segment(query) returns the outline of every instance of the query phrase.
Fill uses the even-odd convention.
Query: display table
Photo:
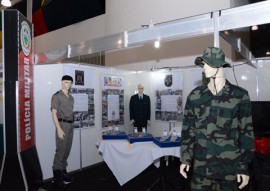
[[[180,157],[180,147],[175,147],[161,148],[152,142],[138,142],[131,144],[126,140],[99,140],[97,144],[98,144],[98,148],[103,157],[104,160],[114,175],[121,186],[126,183],[130,180],[135,177],[153,163],[159,162],[159,158],[166,156],[171,156]]]

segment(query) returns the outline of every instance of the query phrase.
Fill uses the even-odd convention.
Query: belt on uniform
[[[57,120],[60,122],[73,123],[73,120],[68,120],[60,118]]]

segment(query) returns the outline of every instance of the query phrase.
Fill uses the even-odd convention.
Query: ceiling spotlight
[[[254,30],[258,30],[258,26],[256,25],[255,25],[251,27],[251,30],[256,31]]]
[[[120,40],[122,39],[118,40],[117,44],[118,42],[118,44],[122,44],[122,40]]]
[[[158,40],[157,39],[154,43],[154,47],[157,48],[161,47],[160,46],[160,41]]]
[[[6,7],[10,7],[11,5],[11,1],[9,0],[1,0],[1,4]]]
[[[229,32],[227,30],[223,32],[226,33],[224,34],[229,35]]]

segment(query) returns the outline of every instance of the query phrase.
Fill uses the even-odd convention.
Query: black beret
[[[72,77],[68,75],[64,75],[62,78],[62,82],[64,80],[68,80],[72,82],[73,82],[73,78]]]

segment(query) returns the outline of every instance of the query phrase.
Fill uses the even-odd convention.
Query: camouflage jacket
[[[225,85],[221,91],[217,95],[213,95],[206,85],[203,85],[196,88],[188,95],[184,113],[181,147],[182,157],[182,163],[193,167],[193,173],[213,179],[230,180],[235,180],[237,174],[244,174],[249,175],[248,170],[248,165],[251,161],[253,156],[254,144],[251,110],[251,102],[247,91],[240,87],[231,84],[227,80]]]

